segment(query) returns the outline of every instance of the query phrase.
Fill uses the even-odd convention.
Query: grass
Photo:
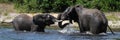
[[[120,19],[120,12],[104,12],[108,20],[115,21],[119,21]]]
[[[11,24],[3,23],[4,24],[0,24],[0,28],[12,28],[12,25]]]
[[[116,21],[120,20],[120,18],[119,18],[113,14],[112,14],[108,16],[107,17],[108,20]]]

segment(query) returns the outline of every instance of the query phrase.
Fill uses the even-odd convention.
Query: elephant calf
[[[37,27],[33,24],[32,20],[32,17],[29,16],[25,14],[21,14],[17,16],[13,19],[12,24],[13,24],[13,28],[14,27],[16,31],[25,31],[23,30],[30,31],[34,31],[34,27]]]
[[[57,21],[55,17],[49,14],[45,13],[46,14],[40,14],[33,16],[33,23],[36,25],[38,25],[37,29],[35,30],[41,32],[45,32],[44,28],[45,30],[45,26],[50,26],[50,25],[55,23]]]

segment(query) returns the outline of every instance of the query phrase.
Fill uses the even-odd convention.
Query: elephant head
[[[61,15],[60,13],[60,19],[63,20],[69,20],[69,14],[72,10],[72,7],[68,7]]]
[[[33,23],[36,25],[38,25],[38,27],[37,31],[44,32],[45,26],[48,26],[55,23],[57,20],[55,17],[49,14],[45,13],[46,14],[40,14],[33,16]]]
[[[75,10],[74,6],[70,6],[72,7],[65,8],[67,9],[62,13],[58,15],[58,20],[63,20],[60,22],[58,22],[58,24],[60,28],[64,28],[67,23],[63,25],[62,26],[62,21],[66,20],[70,20],[69,21],[71,24],[73,19],[76,23],[77,22],[78,16]]]

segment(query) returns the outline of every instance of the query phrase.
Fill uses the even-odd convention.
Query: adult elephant
[[[18,31],[25,31],[23,30],[30,31],[34,31],[34,28],[37,27],[37,26],[33,24],[32,19],[32,17],[31,17],[26,14],[21,14],[17,16],[13,19],[12,24],[15,30]]]
[[[65,20],[67,18],[70,21],[70,23],[72,23],[72,21],[71,20],[73,20],[78,23],[79,27],[81,33],[86,33],[88,30],[90,33],[92,33],[92,34],[106,33],[107,30],[107,26],[108,26],[108,21],[103,12],[101,12],[100,10],[97,9],[87,9],[87,8],[83,8],[82,6],[79,5],[75,5],[75,6],[68,7],[63,13],[62,13],[60,18],[61,20]],[[60,25],[60,24],[59,25]],[[59,27],[60,27],[60,26]]]
[[[55,23],[57,21],[55,17],[49,14],[45,13],[46,14],[40,14],[33,16],[33,23],[36,25],[38,25],[37,29],[35,30],[41,32],[45,32],[44,28],[45,30],[45,26],[50,26],[50,25]]]

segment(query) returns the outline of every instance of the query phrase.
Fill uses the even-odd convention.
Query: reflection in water
[[[12,30],[14,29],[0,29],[0,40],[111,40],[118,39],[119,38],[120,40],[120,32],[115,32],[115,35],[110,34],[112,33],[107,33],[109,34],[105,36],[101,36],[99,35],[100,36],[90,35],[85,35],[77,33],[71,34],[64,34],[60,33],[56,30],[46,30],[46,32],[44,33],[40,32],[42,33],[28,32],[17,32]]]

